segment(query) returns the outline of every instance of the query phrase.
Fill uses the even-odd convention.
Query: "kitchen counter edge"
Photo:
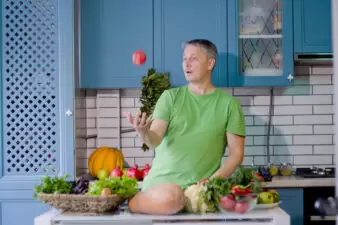
[[[316,187],[320,187],[335,186],[335,178],[305,178],[297,176],[277,176],[273,177],[271,182],[266,182],[264,183],[264,187],[271,188],[297,188]],[[142,181],[141,180],[138,184],[139,189],[141,189],[142,185]]]

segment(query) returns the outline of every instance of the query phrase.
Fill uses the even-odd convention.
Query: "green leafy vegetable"
[[[41,178],[41,182],[38,186],[37,184],[35,188],[34,198],[39,198],[37,197],[39,193],[54,194],[67,194],[71,193],[72,189],[72,183],[66,180],[71,176],[68,174],[64,174],[63,176],[59,177],[55,177],[45,176]]]
[[[242,166],[238,166],[234,172],[230,177],[224,178],[217,177],[207,181],[202,184],[204,186],[199,193],[199,201],[206,205],[207,205],[208,209],[215,209],[219,206],[220,202],[220,198],[229,194],[233,192],[233,187],[238,186],[243,186],[251,190],[252,193],[257,193],[261,191],[261,182],[254,174],[257,170],[253,168],[247,168]],[[214,210],[209,210],[212,211]]]
[[[142,85],[141,95],[139,99],[142,105],[140,108],[141,113],[145,112],[148,116],[153,113],[156,104],[158,100],[162,94],[165,90],[170,89],[171,85],[169,79],[169,73],[164,73],[156,72],[155,68],[150,68],[145,76],[142,77],[141,85]],[[142,149],[144,151],[148,151],[149,147],[144,143],[143,142]]]
[[[111,190],[112,194],[116,194],[121,196],[126,199],[129,199],[134,196],[137,192],[137,180],[135,179],[129,178],[124,176],[121,180],[119,177],[109,177],[105,179],[101,180],[97,180],[93,182],[90,183],[88,189],[88,195],[98,196],[101,195],[102,189],[104,188],[108,188]]]

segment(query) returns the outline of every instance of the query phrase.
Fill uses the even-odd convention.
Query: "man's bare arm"
[[[154,120],[153,120],[150,127],[146,132],[142,134],[143,133],[140,134],[141,140],[151,148],[154,149],[161,144],[163,138],[166,131],[167,131],[168,125],[168,121],[156,119]]]
[[[242,163],[244,155],[244,151],[245,137],[229,133],[226,133],[227,137],[229,149],[229,154],[228,156],[220,168],[213,174],[212,178],[217,177],[227,177],[231,175],[237,167],[239,165]]]

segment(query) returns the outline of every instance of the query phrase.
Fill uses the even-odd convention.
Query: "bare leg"
[[[129,202],[129,208],[132,212],[137,213],[152,214],[165,215],[169,215],[177,213],[184,208],[184,193],[182,189],[178,185],[170,183],[165,183],[167,184],[163,184],[156,186],[152,187],[143,192],[137,193]]]

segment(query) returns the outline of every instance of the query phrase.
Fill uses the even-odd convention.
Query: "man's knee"
[[[174,214],[182,210],[184,206],[184,193],[182,189],[178,185],[169,183],[152,187],[145,191],[141,193],[139,193],[131,200],[130,205],[132,211],[137,212],[155,214]]]
[[[159,204],[159,207],[163,207],[162,208],[164,212],[168,212],[168,214],[172,214],[177,212],[184,208],[184,193],[183,191],[178,185],[169,183],[165,184],[159,185],[149,190],[148,194],[151,196],[153,200]]]

